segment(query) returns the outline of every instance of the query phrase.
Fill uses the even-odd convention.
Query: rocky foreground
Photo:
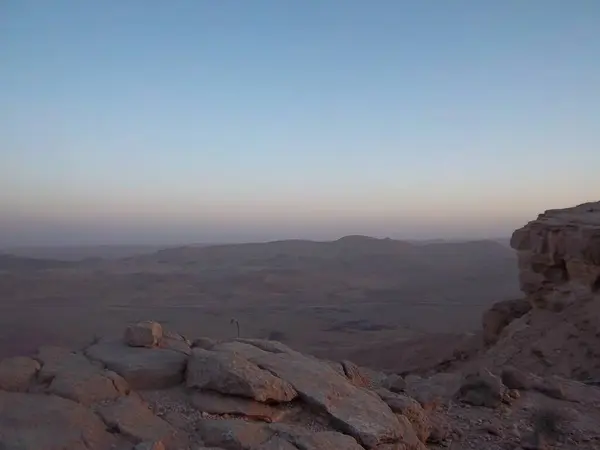
[[[524,299],[498,303],[483,316],[484,350],[447,367],[452,371],[435,373],[429,376],[382,374],[348,362],[324,361],[298,352],[276,341],[245,339],[217,341],[205,337],[190,341],[152,321],[130,325],[119,339],[100,339],[77,351],[49,346],[40,348],[35,355],[0,360],[0,450],[54,450],[155,449],[291,450],[370,449],[386,450],[463,449],[526,449],[575,448],[583,450],[600,448],[600,393],[593,376],[600,367],[600,295],[600,203],[546,213],[514,234],[512,244],[518,250]]]

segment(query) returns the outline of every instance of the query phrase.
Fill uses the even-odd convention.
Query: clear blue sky
[[[374,0],[139,0],[72,1],[6,0],[0,2],[0,245],[172,242],[270,239],[290,237],[329,238],[351,233],[410,238],[504,236],[543,210],[600,198],[600,0],[519,0]]]

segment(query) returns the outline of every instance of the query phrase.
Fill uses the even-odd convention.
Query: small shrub
[[[237,336],[237,338],[240,338],[240,326],[239,321],[235,318],[231,318],[230,320],[230,324],[236,326]]]

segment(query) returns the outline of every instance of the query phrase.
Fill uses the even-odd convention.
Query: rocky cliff
[[[547,211],[522,228],[515,231],[511,240],[511,245],[518,253],[521,288],[536,307],[559,311],[580,301],[592,300],[598,296],[600,289],[600,202],[582,204],[572,208]]]
[[[600,380],[600,201],[565,209],[547,211],[523,227],[515,231],[510,243],[518,253],[520,284],[526,298],[517,302],[519,314],[496,335],[497,344],[490,349],[485,357],[488,365],[500,366],[512,364],[540,374],[551,373],[584,381]],[[523,300],[530,304],[531,310],[524,315]]]

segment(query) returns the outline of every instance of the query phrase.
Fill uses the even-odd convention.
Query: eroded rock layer
[[[528,313],[522,315],[522,304],[517,308],[497,308],[489,313],[489,337],[498,343],[488,351],[485,357],[487,365],[498,367],[509,364],[540,374],[554,374],[586,381],[600,380],[600,201],[563,209],[547,211],[513,233],[511,245],[518,253],[521,288],[532,308]],[[501,331],[494,337],[496,325],[501,325]]]

